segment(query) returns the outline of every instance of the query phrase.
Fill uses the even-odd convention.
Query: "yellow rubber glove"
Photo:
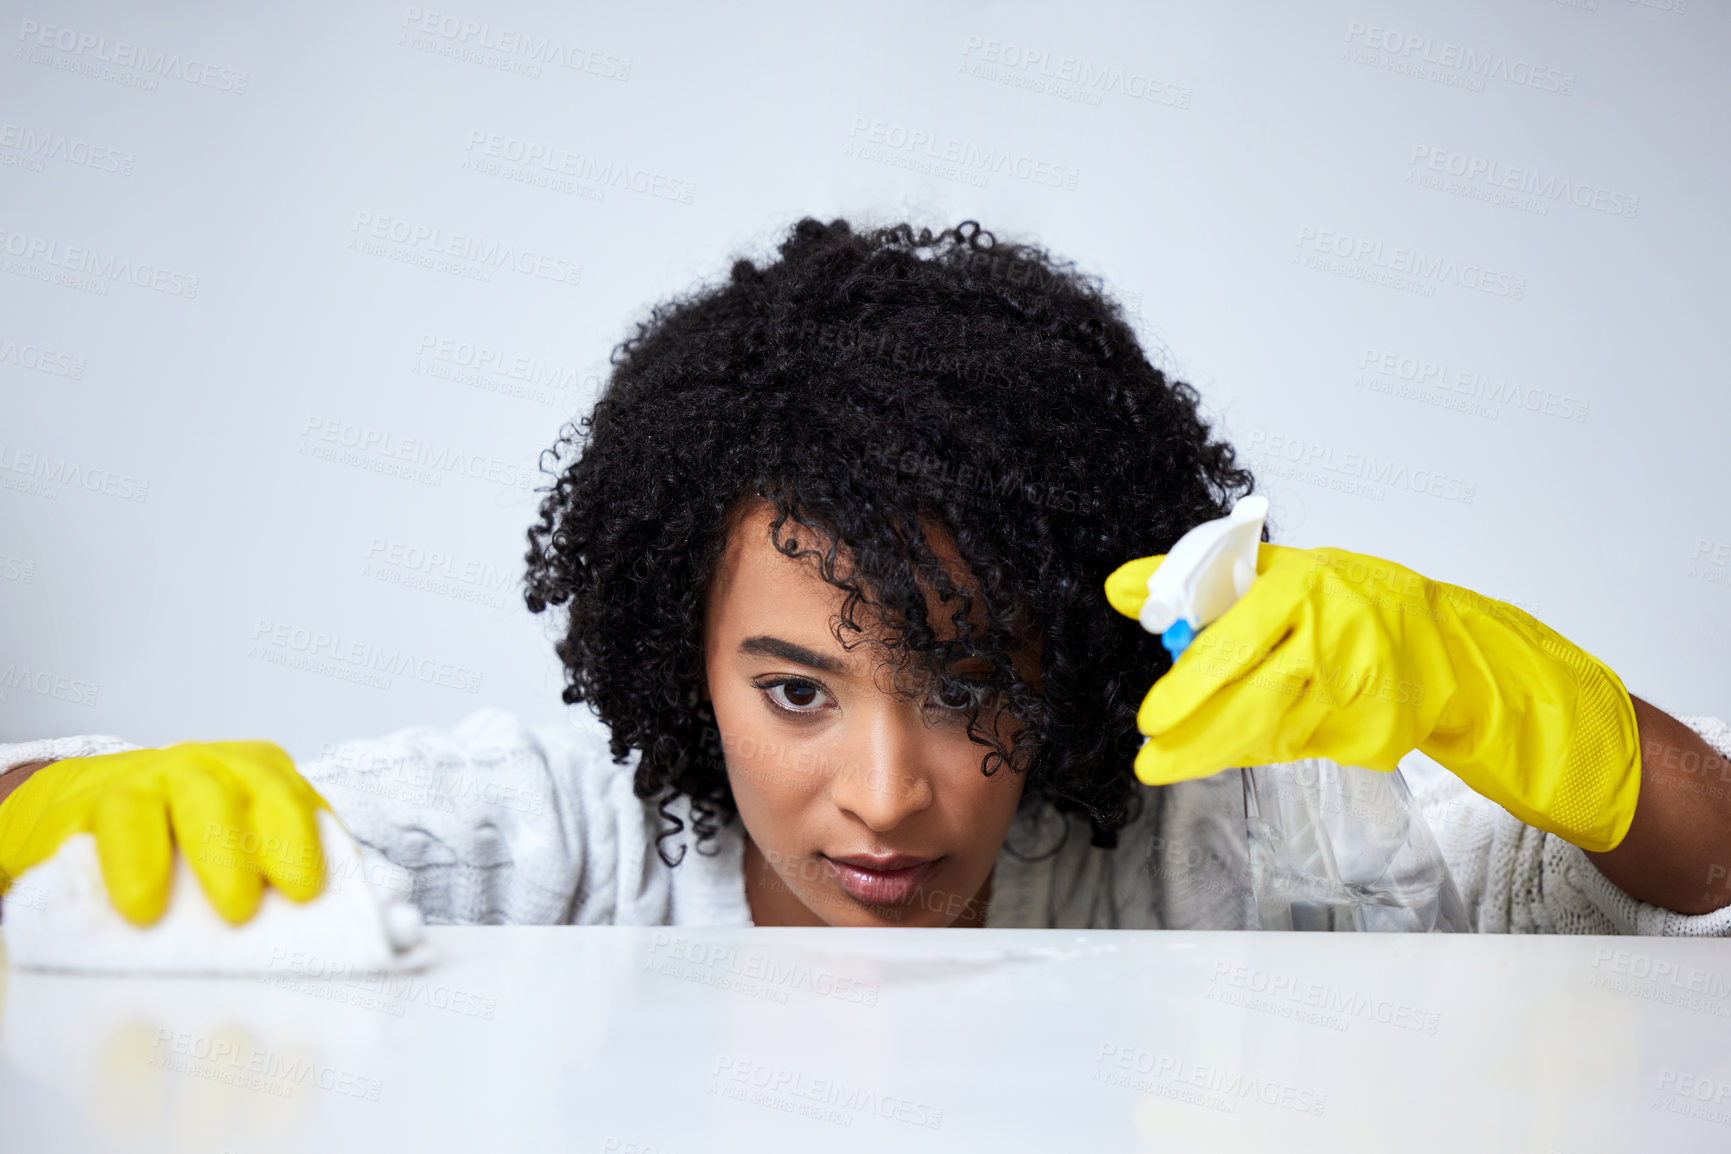
[[[1137,724],[1147,739],[1134,761],[1136,776],[1148,785],[1208,776],[1225,768],[1323,757],[1344,764],[1391,772],[1403,755],[1418,748],[1528,825],[1551,832],[1585,849],[1601,852],[1620,844],[1633,818],[1642,770],[1633,702],[1614,671],[1517,607],[1430,579],[1389,561],[1332,548],[1301,549],[1260,544],[1257,577],[1246,594],[1198,636],[1144,697]],[[1135,619],[1147,595],[1146,580],[1165,557],[1152,555],[1121,565],[1106,581],[1107,599],[1119,613]]]
[[[129,921],[143,927],[160,919],[168,904],[172,859],[171,831],[213,907],[231,924],[242,925],[257,912],[265,879],[295,901],[307,901],[324,891],[324,868],[315,813],[330,806],[298,773],[285,751],[268,741],[195,743],[56,761],[37,770],[0,805],[0,894],[19,874],[50,857],[74,833],[92,832],[111,904]]]

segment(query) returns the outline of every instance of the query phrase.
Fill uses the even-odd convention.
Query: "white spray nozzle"
[[[1239,498],[1230,515],[1200,524],[1182,536],[1147,582],[1147,596],[1138,618],[1145,630],[1162,635],[1170,650],[1176,642],[1175,658],[1195,631],[1207,626],[1224,613],[1247,590],[1255,577],[1258,547],[1269,505],[1265,497],[1253,495]],[[1166,638],[1181,622],[1186,628],[1176,630],[1178,636]]]

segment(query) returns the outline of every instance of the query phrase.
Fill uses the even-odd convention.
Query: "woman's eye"
[[[825,692],[821,687],[812,682],[800,680],[783,680],[759,686],[767,695],[774,706],[790,713],[811,713],[817,711],[816,704]]]
[[[964,683],[941,690],[934,696],[934,700],[942,707],[949,710],[960,711],[983,701],[989,692],[988,688],[982,683]]]

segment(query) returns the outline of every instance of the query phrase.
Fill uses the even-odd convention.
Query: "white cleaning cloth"
[[[176,851],[170,899],[164,916],[150,927],[136,928],[110,906],[92,834],[71,836],[54,856],[19,876],[4,900],[3,925],[8,962],[16,968],[133,974],[235,974],[292,973],[313,977],[421,968],[428,960],[420,911],[408,901],[407,875],[371,850],[363,851],[328,810],[317,813],[326,863],[325,892],[307,903],[296,903],[267,883],[256,915],[239,927],[228,924],[211,906],[184,856]]]

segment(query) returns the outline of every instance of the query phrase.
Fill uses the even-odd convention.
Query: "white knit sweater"
[[[528,728],[502,709],[476,710],[453,729],[410,727],[381,738],[348,742],[300,768],[357,837],[412,874],[414,903],[435,923],[749,925],[739,824],[723,827],[706,855],[691,842],[680,865],[668,868],[655,852],[660,816],[631,792],[635,751],[622,766],[610,761],[607,728],[585,708],[573,709],[569,724]],[[1248,879],[1241,789],[1234,774],[1153,789],[1113,851],[1091,847],[1085,821],[1047,809],[1018,814],[996,865],[986,923],[989,927],[1253,929],[1258,923]],[[1443,770],[1406,770],[1477,931],[1731,936],[1731,908],[1690,917],[1636,900],[1608,881],[1579,848],[1520,822]],[[91,736],[0,746],[0,771],[39,758],[87,755],[136,747],[117,738]],[[1681,718],[1722,754],[1731,757],[1731,729],[1715,717]],[[672,809],[687,821],[687,833],[668,840],[671,854],[691,839],[684,801]]]

